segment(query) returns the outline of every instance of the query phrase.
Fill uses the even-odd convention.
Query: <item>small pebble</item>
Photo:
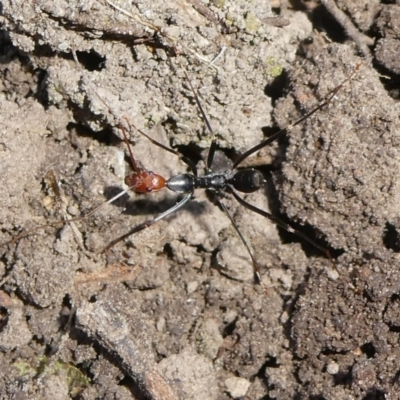
[[[232,377],[225,380],[225,385],[230,395],[233,399],[237,399],[245,396],[250,386],[250,382],[244,378]]]
[[[339,371],[339,365],[335,362],[330,362],[327,366],[327,372],[332,375],[334,375],[338,373]]]
[[[196,281],[192,281],[187,283],[187,293],[190,294],[196,291],[198,287],[198,282]]]

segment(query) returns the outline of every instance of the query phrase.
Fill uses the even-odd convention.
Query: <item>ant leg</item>
[[[140,231],[150,227],[150,226],[170,215],[181,208],[192,198],[193,191],[185,196],[182,200],[164,212],[160,214],[153,219],[147,220],[131,229],[130,231],[109,243],[100,253],[104,253],[114,246],[114,245],[128,237]]]
[[[123,139],[128,148],[131,164],[132,168],[135,173],[143,172],[142,168],[140,168],[134,156],[129,142],[127,132],[126,134],[126,129],[123,125],[118,117],[114,112],[111,107],[98,93],[96,89],[92,83],[89,79],[84,79],[86,78],[85,73],[80,64],[76,52],[72,49],[72,53],[74,60],[82,75],[82,77],[89,86],[91,90],[105,106],[110,114],[118,121],[117,126],[122,131],[123,135]]]
[[[206,166],[207,166],[207,173],[210,173],[217,145],[214,132],[209,121],[205,112],[202,106],[199,98],[193,86],[190,78],[185,68],[181,64],[186,78],[192,91],[197,105],[199,109],[205,124],[212,137],[212,141],[209,149]]]
[[[181,159],[185,164],[187,164],[192,171],[195,176],[197,176],[197,168],[193,162],[189,159],[177,151],[157,141],[141,130],[137,128],[134,124],[129,121],[127,117],[122,117],[131,125],[132,125],[135,130],[145,137],[153,144],[161,148],[166,151],[167,151]],[[123,127],[120,124],[119,126],[124,133],[125,141],[130,149],[130,147],[129,142]]]
[[[249,203],[240,197],[234,190],[228,191],[233,195],[238,202],[245,207],[250,210],[272,221],[277,225],[284,229],[288,232],[296,235],[309,243],[318,249],[326,255],[331,261],[333,265],[335,265],[329,251],[323,247],[319,245],[305,234],[295,229],[278,218],[270,213],[259,208]]]
[[[193,162],[182,155],[178,152],[170,148],[155,140],[148,135],[144,132],[136,127],[126,116],[122,118],[138,132],[149,140],[154,144],[159,147],[177,156],[188,165],[191,170],[192,170],[193,174],[197,176],[197,169]],[[132,167],[135,172],[141,172],[142,170],[138,165],[133,155],[126,130],[126,129],[120,121],[116,126],[123,132],[124,141],[128,148],[131,161]],[[114,117],[114,118],[118,119],[115,115],[108,103],[98,94],[95,88],[88,79],[87,82],[91,88],[91,89]],[[82,73],[84,73],[79,63],[76,52],[72,51],[73,58],[80,69]]]
[[[217,143],[215,138],[215,134],[203,107],[202,106],[199,97],[196,92],[194,88],[188,73],[185,68],[181,65],[184,71],[187,80],[193,93],[196,103],[199,109],[205,124],[212,137],[212,141],[209,150],[206,165],[207,169],[207,173],[210,173],[215,154],[217,147]],[[224,211],[229,218],[234,228],[245,247],[252,260],[253,270],[254,276],[256,281],[261,284],[261,278],[260,269],[258,264],[248,244],[245,239],[225,205],[217,194],[215,194],[216,199],[218,203]]]
[[[252,154],[268,145],[291,131],[294,127],[298,125],[315,113],[325,106],[329,104],[337,93],[358,71],[361,65],[362,64],[358,64],[350,75],[344,80],[328,94],[326,98],[322,101],[313,109],[297,120],[293,123],[283,128],[279,131],[257,145],[251,148],[239,156],[235,161],[231,169],[234,169],[245,159]]]
[[[126,127],[122,124],[121,119],[116,116],[109,104],[99,95],[94,86],[88,79],[84,81],[90,86],[91,90],[99,99],[105,106],[110,113],[118,121],[117,126],[123,133],[123,139],[126,144],[127,145],[131,162],[134,172],[137,173],[143,172],[142,168],[140,168],[133,154],[129,141]],[[172,149],[153,139],[148,135],[144,132],[136,127],[127,117],[123,117],[124,120],[138,132],[149,140],[155,145],[177,156],[178,157],[189,166],[195,176],[197,176],[197,169],[194,163],[189,159],[182,155],[178,152]],[[81,71],[83,77],[85,78],[84,72],[81,67],[76,53],[75,51],[71,51],[76,64]]]
[[[240,231],[234,220],[232,216],[225,205],[217,195],[216,199],[218,203],[229,218],[235,230],[245,247],[246,247],[247,251],[251,258],[253,266],[253,269],[254,277],[257,283],[261,284],[262,283],[261,278],[260,269],[255,257],[254,257],[250,248],[244,237]]]

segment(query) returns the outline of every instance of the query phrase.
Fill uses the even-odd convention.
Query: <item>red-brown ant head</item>
[[[142,193],[142,194],[161,190],[165,188],[166,182],[164,178],[160,175],[147,171],[140,171],[142,172],[137,172],[127,176],[125,179],[125,184],[130,188],[136,193]]]

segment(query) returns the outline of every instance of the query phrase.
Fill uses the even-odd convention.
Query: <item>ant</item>
[[[283,229],[300,237],[327,255],[329,259],[333,262],[328,250],[319,245],[305,234],[295,229],[270,213],[251,204],[241,197],[238,192],[246,194],[258,191],[265,185],[264,177],[258,170],[251,168],[237,169],[243,161],[256,152],[287,134],[295,127],[325,106],[330,103],[339,90],[349,81],[358,70],[361,65],[357,65],[351,74],[329,93],[317,106],[293,123],[285,127],[240,155],[234,162],[230,170],[219,173],[213,173],[212,168],[217,145],[214,132],[188,74],[184,68],[183,69],[196,103],[206,127],[212,138],[208,153],[205,172],[204,176],[199,176],[196,165],[191,160],[175,150],[158,142],[130,123],[137,131],[155,145],[175,155],[188,165],[191,172],[173,176],[167,179],[160,175],[140,167],[133,154],[129,141],[126,128],[121,120],[116,126],[122,131],[124,141],[128,148],[133,173],[125,177],[127,188],[86,215],[79,217],[57,221],[35,227],[31,230],[20,234],[2,245],[13,243],[32,232],[45,227],[68,223],[87,219],[107,204],[110,204],[130,190],[141,195],[162,190],[166,188],[178,194],[184,194],[183,198],[174,205],[162,213],[135,226],[128,232],[112,241],[103,249],[102,254],[124,239],[149,227],[179,210],[192,198],[195,189],[204,189],[208,191],[229,218],[240,239],[245,247],[252,261],[254,278],[257,282],[261,283],[260,268],[248,244],[222,200],[226,194],[232,195],[242,206],[272,221]],[[109,106],[94,90],[96,94],[111,112]],[[79,65],[76,53],[72,52],[75,62]]]

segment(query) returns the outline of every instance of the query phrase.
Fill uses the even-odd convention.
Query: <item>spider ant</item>
[[[212,168],[217,145],[214,132],[202,106],[199,98],[185,69],[184,72],[203,120],[212,138],[206,162],[206,168],[204,176],[199,176],[196,165],[188,158],[177,151],[158,142],[130,123],[137,131],[155,145],[179,157],[190,169],[192,173],[185,173],[173,176],[167,179],[158,174],[144,169],[139,166],[134,156],[129,142],[126,128],[120,120],[117,126],[123,133],[123,139],[128,148],[131,164],[134,172],[125,178],[125,183],[129,188],[124,190],[86,215],[79,217],[57,221],[38,226],[29,231],[20,234],[1,246],[13,243],[37,230],[45,227],[68,223],[87,219],[107,204],[111,203],[132,189],[137,194],[144,194],[159,191],[165,188],[179,194],[184,194],[183,198],[174,205],[162,213],[135,226],[128,232],[112,241],[103,249],[102,253],[107,251],[116,244],[126,238],[151,226],[182,208],[192,197],[195,189],[205,189],[212,194],[217,203],[227,215],[252,260],[254,277],[261,284],[261,278],[259,266],[248,244],[222,200],[225,194],[230,194],[244,207],[272,221],[283,229],[300,237],[327,255],[332,260],[328,250],[319,245],[305,234],[295,229],[270,213],[247,202],[238,193],[252,193],[262,188],[265,183],[262,173],[252,168],[236,169],[246,158],[290,132],[295,127],[325,106],[330,103],[339,90],[351,79],[361,66],[357,65],[351,74],[336,87],[313,109],[297,120],[243,153],[235,160],[231,169],[221,173],[213,173]],[[93,90],[110,111],[110,106]],[[75,52],[73,52],[74,60],[79,65]]]

